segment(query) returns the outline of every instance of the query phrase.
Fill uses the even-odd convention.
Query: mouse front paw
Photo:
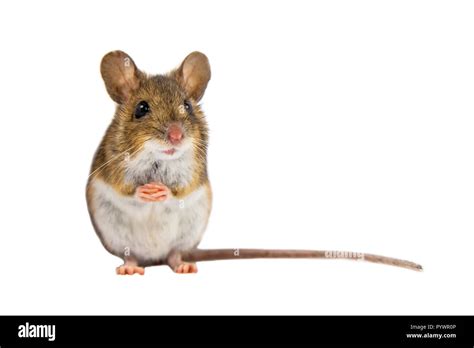
[[[136,190],[136,195],[141,201],[146,202],[161,202],[166,200],[170,196],[171,192],[168,187],[162,184],[153,182],[138,187]]]

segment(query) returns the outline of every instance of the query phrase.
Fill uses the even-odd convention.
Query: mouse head
[[[179,158],[188,151],[194,149],[204,151],[207,143],[207,125],[203,114],[198,104],[204,93],[211,75],[209,63],[207,57],[199,52],[194,52],[188,55],[179,67],[166,75],[148,75],[139,70],[130,56],[121,51],[113,51],[104,56],[101,63],[101,72],[107,91],[112,99],[118,104],[117,110],[110,128],[108,143],[114,147],[114,152],[123,151],[135,152],[145,147],[156,155],[157,160],[170,160]]]

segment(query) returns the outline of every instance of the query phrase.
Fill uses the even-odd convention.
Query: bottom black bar
[[[244,344],[265,344],[294,346],[298,344],[334,344],[352,346],[356,344],[378,344],[422,346],[444,345],[474,347],[474,321],[472,316],[293,316],[286,317],[274,316],[240,316],[236,317],[198,316],[56,316],[0,316],[0,347],[5,348],[29,345],[38,346],[53,346],[73,344],[106,344],[123,345],[132,347],[148,345],[171,345],[182,344],[195,346],[199,344],[211,345]]]

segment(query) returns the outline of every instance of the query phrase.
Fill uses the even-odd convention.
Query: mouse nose
[[[180,143],[183,137],[183,132],[180,126],[174,124],[169,127],[167,136],[169,141],[172,145],[176,145]]]

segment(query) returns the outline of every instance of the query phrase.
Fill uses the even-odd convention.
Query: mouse
[[[205,54],[197,51],[188,54],[178,67],[164,74],[148,74],[139,69],[132,58],[125,52],[118,50],[107,53],[101,60],[100,71],[107,93],[116,105],[115,114],[94,155],[86,187],[86,198],[89,215],[94,229],[105,249],[124,261],[115,269],[118,275],[144,274],[145,268],[150,266],[167,265],[177,274],[197,273],[197,262],[221,260],[264,258],[330,258],[363,260],[422,271],[421,265],[409,261],[371,254],[321,250],[220,249],[199,249],[212,210],[212,191],[207,168],[207,153],[209,138],[208,124],[200,103],[211,78],[211,70],[209,60]]]

